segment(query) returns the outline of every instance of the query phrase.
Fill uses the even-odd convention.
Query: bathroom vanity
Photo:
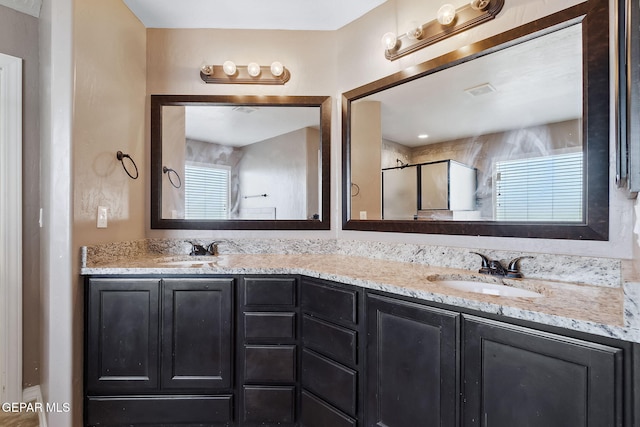
[[[588,300],[593,307],[609,299],[611,312],[622,308],[615,296],[620,289],[529,280],[516,281],[514,286],[528,286],[544,295],[539,298],[518,298],[472,293],[444,287],[435,279],[464,275],[485,280],[471,271],[345,256],[245,254],[198,258],[147,256],[82,268],[85,279],[85,426],[148,425],[269,426],[341,427],[386,425],[392,427],[427,425],[450,426],[638,426],[638,377],[640,353],[638,344],[615,336],[623,330],[609,313],[578,306]],[[548,313],[547,324],[530,321],[532,312]],[[562,318],[559,299],[565,300],[565,314],[576,318]],[[591,324],[594,334],[570,329],[582,329]],[[565,328],[548,319],[567,321]]]

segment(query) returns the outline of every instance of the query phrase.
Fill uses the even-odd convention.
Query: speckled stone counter
[[[595,267],[600,274],[591,275],[598,286],[542,278],[504,279],[477,273],[478,260],[466,250],[455,253],[445,252],[446,260],[469,258],[476,266],[469,269],[435,265],[431,256],[431,265],[416,260],[415,249],[401,247],[415,259],[403,261],[357,256],[350,250],[341,250],[336,241],[282,241],[254,242],[236,247],[220,243],[221,253],[216,256],[194,257],[188,256],[189,243],[184,240],[147,240],[82,248],[81,275],[152,275],[217,274],[299,274],[450,305],[635,342],[640,342],[640,329],[636,327],[638,304],[634,297],[638,292],[625,292],[624,286],[610,284],[619,279],[619,271],[606,260],[600,260]],[[447,279],[469,279],[482,282],[497,283],[541,293],[542,297],[532,298],[499,296],[458,290],[443,285],[438,282]],[[444,248],[422,248],[418,255],[432,251],[442,252]],[[602,269],[610,269],[612,274],[602,274]],[[367,254],[380,254],[367,248]],[[404,252],[396,247],[395,256]],[[580,279],[589,278],[583,274]]]

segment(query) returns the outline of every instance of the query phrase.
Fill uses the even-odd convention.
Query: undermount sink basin
[[[189,256],[188,258],[178,257],[169,258],[165,260],[158,262],[159,265],[168,266],[186,267],[197,266],[201,266],[205,264],[208,266],[214,266],[220,260],[218,256]]]
[[[528,290],[498,284],[488,283],[466,280],[436,280],[435,283],[458,290],[496,296],[535,298],[542,297],[544,294]]]
[[[179,261],[161,262],[160,265],[177,266],[190,266],[195,265],[210,264],[214,262],[210,261],[202,261],[195,260],[191,261]]]

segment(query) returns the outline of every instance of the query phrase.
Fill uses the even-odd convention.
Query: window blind
[[[229,169],[221,167],[212,166],[190,165],[188,163],[185,167],[185,219],[228,219],[229,195],[229,184],[230,174]]]
[[[498,221],[583,221],[583,152],[573,153],[526,159],[501,161],[495,163],[495,213]]]

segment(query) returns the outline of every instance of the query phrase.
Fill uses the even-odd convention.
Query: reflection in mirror
[[[351,104],[351,169],[352,179],[361,189],[360,195],[353,197],[351,217],[356,220],[364,210],[368,219],[423,220],[582,221],[582,67],[581,24],[576,24],[440,72],[361,98]],[[363,161],[361,153],[368,150],[380,152],[381,180],[371,161]],[[375,181],[382,181],[380,191],[376,187]],[[358,126],[360,121],[366,122],[368,126]],[[378,117],[379,127],[371,117]]]
[[[156,164],[163,170],[173,170],[172,180],[181,179],[184,185],[175,186],[167,173],[162,176],[156,209],[160,213],[158,223],[180,228],[259,228],[258,222],[269,228],[327,228],[328,218],[324,206],[324,179],[329,133],[326,122],[322,123],[324,97],[318,97],[318,102],[310,102],[306,97],[298,103],[291,96],[285,105],[264,101],[249,102],[244,96],[241,103],[217,102],[216,97],[208,97],[207,102],[196,102],[187,99],[177,100],[172,97],[152,96],[157,109],[155,117],[158,138],[154,140],[154,176],[157,175]]]
[[[606,43],[596,39],[594,18],[587,24],[583,19],[586,12],[605,4],[600,0],[590,2],[547,17],[544,24],[525,26],[418,66],[417,70],[380,80],[345,94],[346,149],[344,216],[346,229],[559,238],[607,239],[607,182],[596,182],[596,175],[607,174],[608,117],[607,106],[598,112],[595,105],[608,106],[608,81],[599,79],[608,72]],[[357,194],[347,192],[354,185],[360,190]]]
[[[185,178],[185,188],[171,188],[169,179],[163,180],[163,195],[162,218],[206,220],[246,219],[283,219],[296,220],[320,218],[319,188],[320,152],[319,107],[181,106],[163,106],[163,165],[168,165]]]

